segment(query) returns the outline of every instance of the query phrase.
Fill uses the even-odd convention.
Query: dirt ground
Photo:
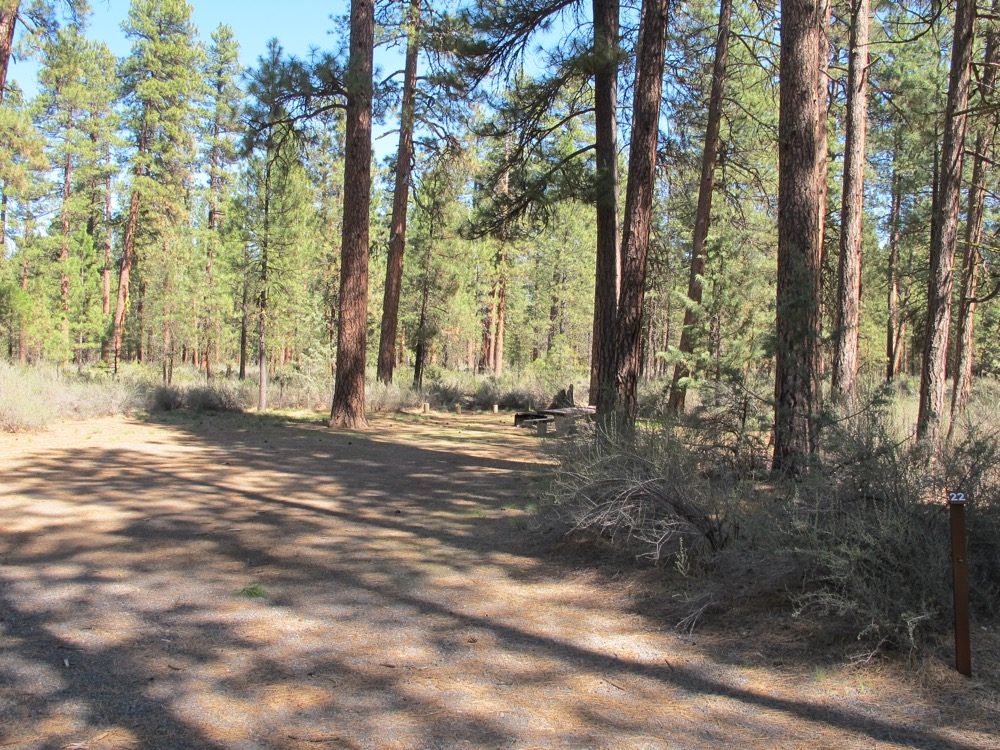
[[[245,415],[196,416],[177,414],[159,419],[114,418],[61,425],[44,433],[0,436],[0,748],[91,750],[135,748],[239,749],[374,748],[1000,748],[996,695],[980,680],[965,681],[945,668],[918,682],[892,667],[847,668],[762,639],[768,628],[684,636],[636,598],[637,574],[586,561],[531,524],[526,509],[545,456],[536,437],[512,430],[509,415],[400,415],[376,418],[367,432],[331,431],[316,421]]]

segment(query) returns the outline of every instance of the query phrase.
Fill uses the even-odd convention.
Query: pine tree
[[[692,245],[688,291],[683,327],[679,344],[679,353],[681,357],[693,353],[693,330],[703,298],[703,284],[705,273],[705,245],[711,221],[712,203],[715,186],[715,170],[720,148],[720,136],[723,100],[725,89],[732,8],[732,0],[721,0],[719,11],[718,30],[707,121]],[[671,386],[669,406],[672,411],[683,412],[686,393],[686,380],[691,373],[682,360],[676,365]]]
[[[208,92],[203,115],[203,156],[208,177],[205,271],[204,308],[200,322],[200,336],[204,344],[203,355],[207,377],[211,378],[213,366],[218,359],[221,342],[221,324],[222,306],[217,276],[217,262],[226,227],[225,207],[228,203],[233,168],[238,158],[237,137],[241,129],[240,119],[242,94],[238,84],[241,68],[239,62],[239,45],[230,27],[222,24],[213,32],[204,71]]]
[[[410,175],[412,166],[418,55],[420,48],[420,0],[410,0],[406,31],[407,42],[406,47],[398,148],[397,152],[389,246],[380,339],[377,364],[377,378],[386,384],[391,382],[395,362],[400,288],[403,270],[403,259],[406,242],[407,217]]]
[[[623,221],[621,289],[616,319],[615,360],[615,396],[598,412],[607,417],[617,413],[626,426],[633,425],[637,414],[637,392],[640,368],[643,303],[646,281],[646,270],[652,222],[652,208],[655,176],[656,152],[669,4],[666,0],[643,0],[637,52],[632,124],[625,206]]]
[[[194,109],[193,104],[200,95],[202,82],[199,70],[200,53],[191,19],[191,6],[184,0],[133,0],[124,29],[127,37],[133,40],[132,53],[123,61],[121,70],[127,109],[125,123],[131,132],[134,148],[130,167],[132,182],[124,233],[117,304],[113,321],[112,349],[116,371],[121,354],[129,291],[130,276],[138,248],[140,231],[146,248],[169,252],[171,244],[168,234],[185,220],[187,211],[185,200],[192,177]],[[169,339],[172,311],[168,309],[165,315],[165,333]],[[169,283],[170,261],[161,257],[165,279]],[[172,357],[172,341],[165,341],[165,354]]]
[[[780,90],[778,228],[778,269],[776,339],[774,469],[787,474],[800,474],[815,446],[815,417],[819,401],[818,366],[819,343],[820,253],[823,220],[825,159],[817,148],[817,134],[822,108],[817,93],[822,69],[825,9],[810,0],[783,0],[781,7],[781,67]]]
[[[834,363],[832,380],[834,395],[850,400],[854,396],[859,365],[859,340],[861,309],[862,224],[864,213],[864,174],[866,163],[869,16],[870,0],[852,0],[851,6],[845,147],[839,254]]]
[[[339,300],[340,307],[335,385],[330,424],[351,427],[366,426],[365,407],[365,380],[368,286],[369,207],[371,194],[371,147],[374,23],[374,6],[372,0],[351,0],[350,54],[346,80],[348,92],[345,157],[345,184],[341,274]]]
[[[950,329],[954,256],[957,243],[961,184],[970,81],[971,60],[974,38],[975,4],[970,0],[958,0],[956,7],[952,52],[941,156],[941,167],[932,226],[926,327],[916,436],[936,448],[939,444],[945,397],[947,353]]]
[[[40,92],[36,104],[41,130],[48,136],[51,162],[59,167],[60,177],[58,219],[60,282],[60,326],[62,334],[62,361],[68,361],[72,347],[70,339],[71,315],[71,265],[82,260],[81,256],[71,258],[71,246],[84,237],[80,233],[85,230],[86,242],[79,249],[89,256],[95,249],[99,204],[104,202],[101,185],[107,167],[101,163],[104,152],[110,147],[115,120],[111,113],[114,100],[113,57],[105,46],[86,41],[79,25],[70,25],[50,36],[43,46],[44,64],[39,74]],[[72,317],[79,319],[91,317],[89,312],[80,310]],[[85,278],[84,282],[88,287],[92,280]]]

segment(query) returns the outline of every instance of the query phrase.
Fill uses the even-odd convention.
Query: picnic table
[[[539,436],[546,435],[550,424],[553,428],[556,434],[567,434],[573,429],[578,419],[589,419],[597,412],[594,406],[573,406],[566,407],[543,409],[515,414],[514,426],[527,428],[535,427]]]

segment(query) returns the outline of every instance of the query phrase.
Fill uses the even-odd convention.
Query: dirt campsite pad
[[[117,748],[257,749],[354,748],[1000,748],[996,727],[973,683],[943,681],[954,689],[933,691],[874,668],[861,672],[765,657],[744,641],[678,636],[669,623],[637,608],[628,579],[553,548],[554,540],[533,528],[525,511],[543,455],[537,437],[515,432],[506,415],[403,415],[376,418],[367,432],[332,431],[315,421],[244,415],[178,416],[149,421],[121,418],[66,424],[43,433],[0,437],[0,748],[98,750]]]

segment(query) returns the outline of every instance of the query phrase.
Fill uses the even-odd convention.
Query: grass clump
[[[261,598],[266,597],[268,592],[266,590],[260,583],[254,583],[243,587],[236,593],[240,596],[247,598]]]

